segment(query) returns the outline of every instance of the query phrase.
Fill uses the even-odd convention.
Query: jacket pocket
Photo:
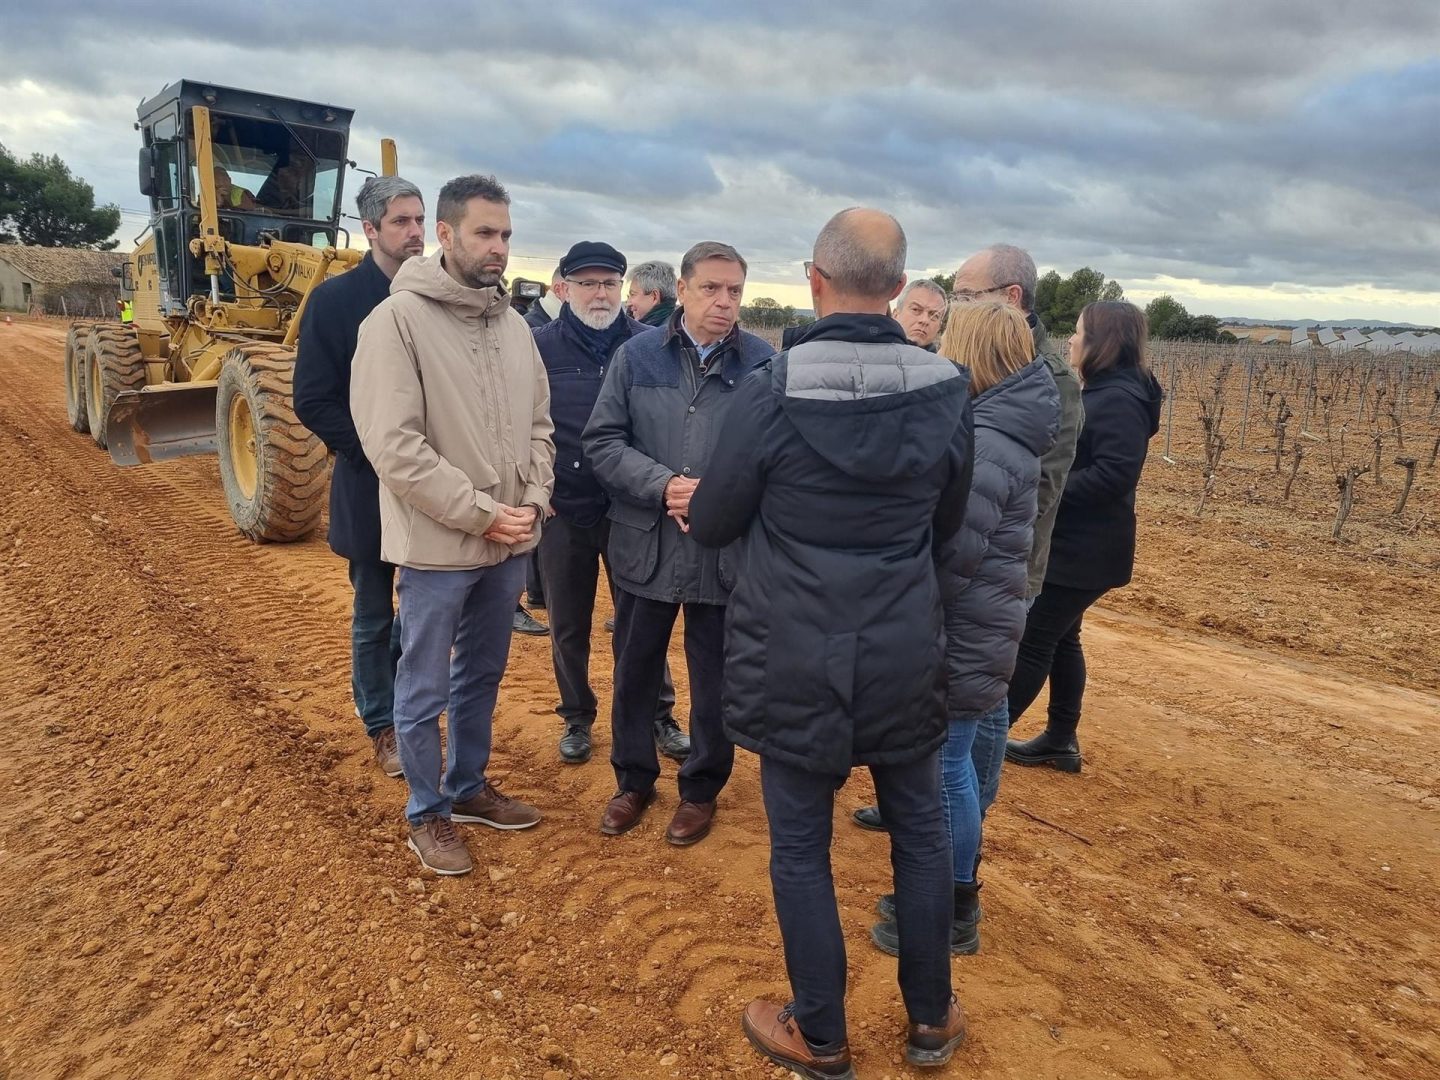
[[[737,541],[723,548],[718,552],[717,563],[718,576],[721,587],[728,593],[735,588],[738,578],[738,566],[744,560],[740,542]]]
[[[617,499],[612,501],[607,515],[611,523],[608,545],[609,559],[616,576],[641,584],[649,582],[658,570],[660,511],[636,506]]]

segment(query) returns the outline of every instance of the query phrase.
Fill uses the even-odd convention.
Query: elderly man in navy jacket
[[[620,292],[627,265],[624,255],[606,242],[582,241],[573,246],[556,269],[554,294],[567,300],[552,320],[535,329],[535,340],[549,377],[556,452],[556,480],[549,519],[542,534],[538,560],[550,614],[552,654],[561,701],[557,711],[566,726],[558,747],[562,761],[578,765],[590,759],[597,700],[589,681],[590,638],[600,562],[611,576],[606,551],[610,530],[606,515],[610,499],[590,467],[580,441],[612,357],[623,343],[650,328],[624,314]],[[667,669],[655,711],[654,735],[661,752],[681,762],[689,755],[689,741],[673,718],[674,693]]]
[[[424,253],[424,203],[417,186],[392,176],[367,179],[356,199],[370,251],[356,268],[319,285],[311,295],[304,312],[294,377],[294,400],[297,416],[335,455],[330,494],[329,546],[347,561],[354,597],[351,632],[352,652],[352,689],[356,711],[373,743],[376,762],[388,777],[402,776],[394,729],[393,700],[400,636],[393,605],[394,565],[381,561],[378,480],[361,446],[350,410],[351,365],[361,323],[389,293],[391,280],[405,260]]]

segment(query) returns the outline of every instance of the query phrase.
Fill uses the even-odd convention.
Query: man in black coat
[[[953,902],[950,847],[942,808],[939,751],[947,735],[942,610],[932,551],[961,527],[972,470],[973,431],[967,372],[909,342],[887,307],[904,285],[905,237],[897,221],[880,211],[856,208],[836,215],[820,233],[807,271],[818,320],[741,386],[689,510],[691,533],[700,544],[719,548],[745,538],[726,628],[725,731],[736,744],[760,754],[761,783],[771,836],[771,879],[794,1001],[783,1007],[758,999],[746,1008],[742,1027],[761,1054],[806,1076],[850,1076],[844,1007],[846,961],[829,860],[834,795],[855,765],[869,766],[891,838],[899,938],[899,982],[911,1025],[905,1053],[913,1065],[946,1062],[965,1035],[964,1015],[951,990],[948,946]]]
[[[367,179],[357,197],[358,212],[371,250],[356,268],[321,284],[312,292],[303,315],[293,384],[296,415],[335,455],[330,492],[328,540],[333,551],[349,561],[349,576],[354,593],[351,633],[352,651],[352,691],[357,712],[373,744],[377,765],[390,777],[402,776],[394,732],[393,704],[400,635],[393,604],[394,565],[381,561],[378,479],[364,453],[350,411],[351,364],[361,323],[389,293],[391,279],[405,260],[424,253],[424,204],[418,187],[394,176]]]
[[[619,290],[627,265],[624,255],[607,243],[584,241],[573,245],[556,270],[556,282],[568,300],[554,319],[535,330],[534,337],[549,378],[556,458],[552,516],[547,520],[537,554],[550,616],[552,655],[561,702],[557,710],[566,727],[558,746],[562,761],[578,765],[590,759],[597,700],[589,681],[590,638],[600,562],[611,575],[606,552],[610,529],[606,515],[610,500],[589,465],[580,441],[612,356],[623,343],[649,328],[623,313]],[[673,718],[674,692],[667,667],[656,712],[655,738],[660,751],[682,763],[690,752],[689,741]]]

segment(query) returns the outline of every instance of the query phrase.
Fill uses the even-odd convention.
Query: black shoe
[[[867,806],[856,810],[852,815],[853,821],[859,826],[867,830],[888,832],[888,828],[884,822],[878,807],[874,806]]]
[[[1082,759],[1076,735],[1072,732],[1067,735],[1056,733],[1047,728],[1043,733],[1027,741],[1007,740],[1004,757],[1006,761],[1023,766],[1049,766],[1066,773],[1081,773]]]
[[[522,607],[517,607],[514,613],[512,625],[512,631],[515,633],[534,636],[545,636],[550,633],[549,628],[544,624],[535,619],[531,614]]]
[[[543,597],[538,597],[527,592],[525,602],[530,608],[546,609],[546,604]]]
[[[980,945],[977,923],[980,917],[978,902],[978,884],[963,885],[956,882],[954,889],[955,908],[950,930],[950,951],[952,955],[971,955],[978,953]],[[886,920],[873,926],[871,932],[872,941],[881,951],[893,956],[899,956],[898,930],[894,920],[894,896],[882,896],[877,908]],[[889,914],[885,912],[886,901],[889,901]]]
[[[978,881],[972,885],[956,884],[956,922],[978,923],[983,917],[983,909],[978,898],[978,891],[981,886]],[[876,903],[876,911],[884,920],[893,922],[896,916],[895,899],[894,894],[883,894]],[[962,901],[960,889],[973,889],[977,892],[973,899],[967,898]]]
[[[690,739],[672,718],[664,721],[657,721],[654,726],[654,730],[657,747],[662,754],[682,764],[689,756],[691,749]]]
[[[616,628],[616,622],[614,618],[605,619],[603,626],[606,631],[613,634]]]
[[[587,726],[573,725],[568,727],[559,742],[559,752],[561,761],[572,764],[583,764],[589,760],[592,752],[591,731]]]

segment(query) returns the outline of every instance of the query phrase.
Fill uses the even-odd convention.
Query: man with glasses
[[[615,353],[583,438],[586,459],[611,497],[608,553],[616,587],[616,661],[612,715],[612,760],[618,788],[601,817],[601,833],[614,836],[634,828],[653,799],[659,770],[650,728],[672,630],[682,608],[691,705],[691,753],[679,774],[680,803],[665,835],[672,845],[695,844],[710,832],[718,795],[730,776],[735,751],[720,726],[724,612],[737,573],[734,551],[702,549],[688,533],[689,501],[716,448],[719,430],[743,377],[774,351],[763,339],[738,329],[747,265],[738,252],[726,243],[702,242],[685,253],[677,286],[678,309],[667,324],[631,338]]]
[[[1055,445],[1041,457],[1041,470],[1033,541],[1027,567],[1027,599],[1032,605],[1043,584],[1054,523],[1084,417],[1078,378],[1053,344],[1033,308],[1037,279],[1036,266],[1027,252],[1011,245],[995,244],[971,256],[957,269],[952,296],[954,303],[1004,302],[1024,314],[1032,331],[1036,355],[1043,359],[1059,390],[1061,406],[1060,429]],[[971,754],[976,766],[982,816],[995,801],[1009,726],[1008,703],[1002,700],[994,711],[980,720]],[[854,821],[867,829],[886,828],[877,807],[864,807],[854,812]]]
[[[934,281],[927,279],[919,279],[907,285],[896,303],[894,318],[900,323],[909,343],[933,353],[937,351],[936,343],[946,315],[948,299],[944,289]]]
[[[554,319],[533,333],[549,379],[556,448],[556,484],[538,558],[550,618],[552,657],[561,700],[557,711],[566,726],[559,743],[561,761],[579,765],[590,759],[597,700],[589,681],[590,637],[600,562],[606,561],[609,498],[592,471],[581,444],[581,435],[592,411],[611,357],[622,344],[650,328],[623,314],[620,293],[627,264],[624,255],[606,242],[585,241],[575,244],[558,265],[556,276],[566,301]],[[666,666],[658,700],[652,707],[653,733],[660,751],[680,762],[689,754],[689,740],[673,718],[674,690]]]

